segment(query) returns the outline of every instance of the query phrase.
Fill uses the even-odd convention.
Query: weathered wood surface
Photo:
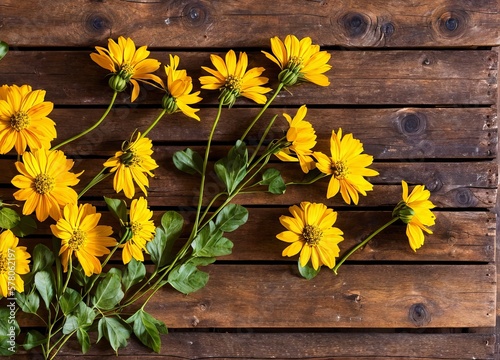
[[[235,47],[259,47],[268,34],[282,36],[292,33],[301,36],[314,35],[316,42],[326,45],[381,47],[458,46],[499,45],[499,0],[484,0],[471,2],[453,1],[438,2],[429,0],[401,1],[362,0],[354,2],[346,0],[332,2],[283,0],[270,2],[246,0],[242,1],[136,0],[122,1],[91,1],[79,0],[67,2],[1,0],[0,5],[1,10],[0,25],[5,40],[18,46],[91,46],[110,37],[133,34],[137,41],[155,47],[225,47],[228,43]]]
[[[403,104],[407,105],[422,104],[447,104],[490,105],[496,102],[496,79],[498,61],[496,53],[488,50],[456,51],[415,50],[411,51],[333,51],[330,62],[332,69],[329,73],[332,85],[319,91],[312,91],[313,85],[309,84],[292,88],[291,93],[284,91],[275,100],[274,105],[321,104],[335,105],[342,104]],[[29,82],[34,88],[44,88],[48,93],[47,99],[57,104],[76,105],[108,104],[111,97],[111,91],[107,85],[107,71],[98,67],[89,57],[90,51],[14,51],[0,63],[0,76],[5,83]],[[202,74],[201,66],[211,66],[209,58],[210,52],[174,52],[180,56],[182,65],[195,80]],[[263,66],[267,69],[264,75],[271,79],[270,85],[275,88],[279,68],[260,53],[249,53],[250,66]],[[162,96],[161,91],[151,88],[140,93],[137,103],[160,104]],[[203,91],[204,103],[216,104],[217,92]],[[164,63],[168,61],[169,52],[152,52],[150,56]],[[129,104],[129,91],[119,95],[119,102]],[[252,104],[242,99],[239,104]],[[268,44],[261,49],[269,49]]]

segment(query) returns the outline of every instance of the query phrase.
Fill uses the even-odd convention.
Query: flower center
[[[4,253],[0,254],[0,274],[4,274],[7,273],[8,267],[8,260]]]
[[[126,150],[119,158],[121,163],[127,167],[129,167],[135,165],[139,165],[142,161],[141,157],[137,156],[136,155],[133,150]]]
[[[17,132],[21,131],[25,129],[29,126],[31,121],[30,118],[26,112],[19,112],[11,116],[10,121],[12,129],[13,127]]]
[[[86,232],[79,229],[74,229],[73,232],[72,236],[69,240],[68,243],[69,247],[75,251],[77,251],[82,244],[86,241],[87,237],[87,236]]]
[[[132,233],[135,235],[139,234],[142,231],[143,227],[141,223],[139,222],[132,222],[130,226]]]
[[[118,74],[119,74],[120,77],[128,81],[134,74],[134,67],[127,63],[123,64],[122,65]]]
[[[241,87],[242,83],[242,79],[233,75],[229,75],[227,78],[224,86],[228,89],[236,92],[239,94]]]
[[[46,174],[38,174],[34,180],[35,191],[41,195],[43,195],[50,192],[54,189],[55,185],[55,179],[52,177]]]
[[[322,230],[318,227],[313,225],[306,224],[304,228],[302,234],[302,235],[307,243],[309,245],[313,246],[317,245],[320,241],[323,235],[323,234]]]
[[[334,177],[338,179],[344,179],[348,176],[349,172],[349,171],[344,161],[338,161],[332,163],[331,168]]]
[[[293,57],[290,57],[287,67],[289,69],[293,71],[300,71],[300,70],[303,66],[303,60],[301,57],[295,56],[291,56]]]

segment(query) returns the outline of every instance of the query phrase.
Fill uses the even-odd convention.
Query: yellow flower
[[[275,155],[282,161],[300,162],[299,163],[303,172],[306,173],[315,168],[315,163],[311,156],[313,154],[312,149],[316,144],[316,135],[311,123],[304,120],[308,109],[303,104],[299,109],[293,119],[286,113],[283,114],[290,126],[286,134],[287,141],[292,144]]]
[[[393,212],[393,216],[398,217],[407,224],[406,234],[409,240],[410,246],[414,251],[419,248],[424,244],[424,236],[423,231],[432,234],[432,231],[425,226],[431,226],[435,224],[435,215],[429,210],[435,207],[433,203],[429,199],[430,195],[430,191],[426,189],[424,185],[417,185],[413,190],[409,196],[408,193],[408,186],[406,182],[402,180],[402,200],[396,207]]]
[[[170,65],[164,67],[167,78],[167,85],[165,89],[167,92],[163,100],[163,106],[170,114],[179,110],[187,116],[195,119],[199,121],[200,119],[195,113],[199,111],[199,109],[194,109],[188,105],[200,102],[203,99],[197,95],[201,93],[198,91],[190,94],[193,88],[191,77],[187,76],[186,70],[178,70],[179,61],[179,57],[170,55]]]
[[[100,274],[102,270],[101,262],[96,258],[110,253],[109,247],[117,245],[116,240],[110,236],[113,232],[111,226],[97,225],[102,215],[96,212],[96,208],[90,204],[81,204],[78,206],[75,204],[68,204],[64,208],[62,217],[58,220],[56,224],[50,226],[53,235],[61,240],[61,247],[59,253],[64,272],[67,272],[69,260],[74,254],[79,261],[86,276],[90,276],[93,274]]]
[[[17,153],[21,155],[28,146],[31,150],[43,147],[50,148],[50,142],[56,137],[55,122],[47,117],[53,108],[53,102],[44,101],[45,94],[45,90],[32,90],[31,86],[27,85],[19,86],[14,85],[10,86],[4,85],[0,89],[0,154],[5,154],[15,147]]]
[[[338,245],[343,239],[341,230],[333,226],[337,218],[337,213],[321,204],[306,202],[301,202],[300,207],[296,205],[291,206],[289,210],[293,217],[285,216],[280,216],[280,222],[287,230],[277,235],[277,239],[291,244],[283,250],[282,256],[294,256],[300,252],[300,263],[302,267],[306,266],[309,260],[316,271],[323,264],[332,269],[335,265],[335,258],[338,257],[340,250]]]
[[[221,90],[220,100],[222,104],[232,106],[238,96],[243,96],[254,101],[259,104],[264,104],[267,99],[265,94],[273,89],[261,86],[268,82],[268,78],[259,76],[266,70],[262,67],[256,67],[247,71],[248,61],[246,52],[240,52],[238,60],[236,58],[235,51],[231,50],[225,55],[225,62],[220,56],[212,54],[210,57],[212,63],[217,70],[202,66],[201,68],[214,76],[203,76],[199,78],[203,89],[216,90]]]
[[[109,159],[104,163],[104,167],[111,167],[110,172],[115,172],[113,183],[114,190],[118,193],[123,190],[126,198],[133,198],[135,194],[135,188],[134,184],[135,182],[147,197],[147,192],[146,187],[149,187],[149,181],[146,175],[153,177],[154,175],[151,171],[159,167],[151,156],[153,152],[152,147],[152,141],[147,138],[141,138],[140,133],[138,133],[136,140],[129,143],[122,150],[115,153],[115,156]]]
[[[138,97],[140,89],[137,80],[147,83],[151,80],[163,86],[162,80],[157,75],[151,74],[160,68],[160,62],[154,59],[147,59],[150,54],[145,45],[137,49],[132,39],[120,36],[117,44],[113,39],[108,39],[108,49],[99,46],[95,47],[97,53],[90,54],[92,60],[102,67],[110,71],[114,74],[109,81],[111,87],[118,92],[123,91],[126,87],[127,83],[132,83],[133,87],[131,98],[132,103]]]
[[[323,74],[332,68],[328,65],[331,55],[325,51],[320,51],[320,45],[313,45],[310,37],[305,37],[299,41],[297,37],[293,35],[287,35],[285,39],[284,43],[277,37],[271,38],[271,49],[273,54],[263,51],[267,58],[276,63],[282,70],[279,76],[280,81],[286,85],[293,85],[299,81],[307,81],[322,86],[328,86],[330,83],[327,76]]]
[[[26,251],[27,247],[18,246],[19,239],[13,234],[11,230],[5,230],[0,235],[0,296],[5,297],[13,297],[14,290],[20,293],[24,293],[24,282],[20,275],[29,273],[30,254]]]
[[[13,185],[20,189],[13,194],[16,200],[21,201],[25,201],[22,211],[24,215],[28,215],[36,211],[36,216],[39,221],[44,221],[49,216],[55,220],[59,219],[61,215],[61,208],[68,204],[75,204],[77,201],[77,193],[70,187],[78,184],[81,173],[77,174],[68,171],[74,166],[73,160],[67,159],[63,152],[59,150],[49,150],[42,148],[26,152],[22,156],[22,162],[16,162],[15,164],[20,175],[16,175],[11,181]]]
[[[138,199],[134,199],[131,204],[130,209],[130,222],[129,224],[132,235],[130,239],[123,245],[122,259],[125,265],[126,264],[131,261],[132,257],[138,261],[144,261],[143,251],[145,251],[147,242],[151,241],[154,237],[155,233],[155,227],[154,223],[151,219],[153,215],[152,211],[148,209],[147,200],[142,197]]]
[[[332,175],[329,183],[327,193],[327,198],[333,197],[340,191],[342,197],[347,204],[351,204],[351,198],[354,204],[358,204],[359,198],[359,192],[366,197],[366,191],[371,191],[374,186],[363,177],[368,176],[375,176],[379,174],[377,171],[367,168],[373,161],[373,157],[363,153],[363,145],[358,139],[354,139],[352,134],[348,134],[343,137],[341,128],[336,135],[333,130],[331,138],[331,157],[319,152],[315,152],[314,155],[318,162],[316,166],[323,174]]]

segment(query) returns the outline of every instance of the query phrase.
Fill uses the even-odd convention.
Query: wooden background
[[[317,130],[320,147],[327,151],[331,130],[341,127],[363,141],[367,153],[374,155],[379,176],[371,179],[375,190],[361,199],[359,207],[345,206],[339,197],[326,201],[326,181],[307,188],[289,188],[284,196],[239,197],[238,202],[249,206],[250,221],[230,237],[235,243],[233,254],[206,268],[211,277],[206,288],[187,297],[164,288],[147,308],[166,323],[171,333],[162,337],[164,358],[222,358],[461,359],[493,359],[500,355],[496,344],[497,300],[496,223],[497,184],[497,77],[500,36],[500,2],[496,0],[458,1],[298,0],[255,1],[117,0],[0,0],[0,39],[11,45],[11,51],[0,63],[0,84],[27,84],[47,90],[46,99],[56,104],[51,117],[56,121],[60,140],[87,128],[102,114],[111,97],[104,71],[89,59],[95,45],[106,46],[108,37],[128,36],[151,49],[153,57],[167,64],[169,54],[179,54],[182,66],[194,79],[203,75],[200,66],[211,66],[208,55],[233,49],[248,51],[251,66],[263,66],[275,89],[278,69],[259,52],[269,49],[271,36],[309,36],[332,54],[329,88],[305,84],[279,94],[269,114],[294,113],[301,104],[308,104],[308,118]],[[375,239],[341,268],[338,277],[325,269],[311,282],[297,277],[296,261],[280,257],[284,244],[274,238],[282,229],[277,219],[292,205],[304,200],[325,203],[339,211],[338,226],[345,231],[344,252],[390,218],[391,207],[400,200],[402,178],[412,184],[425,184],[431,191],[437,217],[434,233],[415,254],[408,246],[403,224],[393,226]],[[201,123],[177,115],[166,118],[151,133],[159,167],[151,184],[149,201],[158,217],[164,209],[173,209],[192,219],[198,184],[195,179],[174,169],[172,153],[187,146],[202,149],[216,111],[216,92],[202,91]],[[101,127],[92,134],[63,148],[76,162],[75,171],[83,170],[82,187],[136,127],[143,130],[159,113],[160,92],[146,86],[135,103],[129,104],[129,91],[119,95],[119,105]],[[250,102],[240,99],[232,110],[224,112],[215,140],[214,159],[234,141],[259,110]],[[0,198],[12,199],[13,156],[0,157]],[[158,357],[135,340],[120,352],[122,358],[154,358]],[[101,184],[86,196],[89,200],[112,194],[108,184]],[[101,342],[85,357],[90,359],[114,353]],[[81,358],[76,341],[63,348],[62,356]],[[30,243],[50,241],[47,226]],[[218,192],[220,185],[209,177],[208,194]],[[283,119],[275,131],[287,130]],[[291,166],[276,165],[291,175]],[[25,326],[35,325],[25,318]]]

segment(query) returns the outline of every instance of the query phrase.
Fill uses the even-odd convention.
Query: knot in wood
[[[184,8],[182,12],[184,21],[188,25],[192,27],[197,27],[202,26],[208,22],[209,16],[209,9],[203,3],[199,2],[192,2],[194,3],[187,4]]]
[[[383,34],[387,37],[391,36],[395,31],[395,27],[393,23],[389,22],[390,23],[386,23],[381,26],[381,30]]]
[[[455,199],[457,203],[460,207],[471,207],[476,205],[477,201],[469,188],[460,188],[456,190],[455,195]]]
[[[400,118],[400,130],[403,134],[412,136],[419,135],[425,132],[427,120],[425,115],[420,113],[405,113]]]
[[[112,23],[109,18],[102,14],[98,13],[92,13],[86,17],[85,22],[85,29],[90,33],[97,34],[101,34],[107,31],[107,30],[111,29]]]
[[[466,32],[469,22],[469,14],[465,10],[447,7],[436,10],[434,14],[433,27],[436,32],[441,36],[448,38],[454,38],[462,36]]]
[[[341,19],[341,23],[345,30],[347,36],[353,38],[357,38],[361,37],[366,34],[371,24],[370,18],[364,14],[355,12],[347,12]]]
[[[431,316],[425,305],[422,303],[416,303],[411,306],[409,310],[409,320],[416,326],[424,326],[430,323],[431,319]]]

